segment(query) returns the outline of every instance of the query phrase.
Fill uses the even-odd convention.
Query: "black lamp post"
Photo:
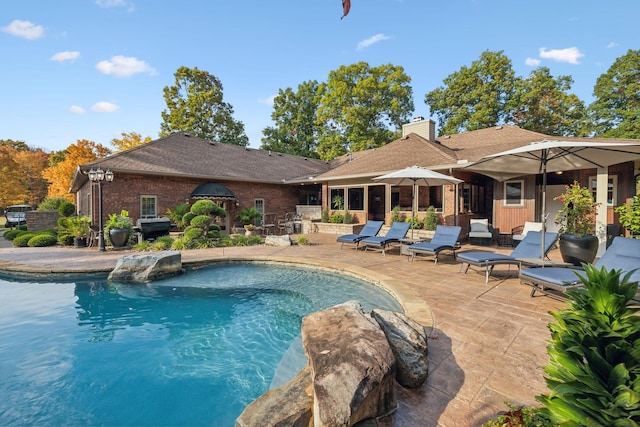
[[[114,174],[109,169],[105,172],[100,168],[94,170],[92,167],[88,173],[89,180],[93,183],[98,183],[99,211],[99,221],[98,244],[98,251],[103,252],[105,251],[104,235],[103,228],[103,222],[102,189],[102,185],[103,181],[112,182],[114,178]]]

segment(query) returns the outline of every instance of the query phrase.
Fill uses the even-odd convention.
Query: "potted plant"
[[[631,202],[615,208],[615,212],[619,214],[620,224],[628,230],[632,237],[640,238],[640,195],[637,195],[632,198]]]
[[[91,217],[82,215],[80,216],[74,216],[66,218],[65,223],[66,229],[68,233],[74,237],[74,247],[78,248],[86,246],[86,239],[89,233],[90,229],[91,221]]]
[[[583,263],[592,263],[597,253],[599,243],[595,233],[595,221],[597,206],[589,189],[581,186],[577,181],[570,185],[565,187],[565,192],[553,199],[563,203],[563,207],[556,213],[555,222],[559,227],[559,246],[563,261],[579,266]]]
[[[133,223],[126,210],[122,210],[119,214],[110,214],[108,219],[104,227],[104,235],[114,248],[121,248],[127,246],[133,230]]]

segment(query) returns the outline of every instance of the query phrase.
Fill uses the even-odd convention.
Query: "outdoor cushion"
[[[342,243],[340,248],[346,243],[355,244],[357,249],[360,241],[365,238],[378,235],[377,234],[383,225],[383,221],[368,221],[360,232],[356,234],[350,234],[342,235],[337,238],[337,241]]]
[[[471,251],[460,253],[456,256],[461,262],[461,271],[465,263],[467,264],[466,273],[471,265],[481,267],[485,267],[485,283],[488,283],[488,279],[496,265],[503,264],[512,264],[519,265],[521,259],[532,258],[540,258],[541,255],[542,233],[538,231],[532,231],[527,234],[523,240],[509,255],[487,251]],[[545,232],[545,256],[555,243],[558,237],[558,233],[552,232]]]
[[[547,267],[543,268],[533,268],[525,269],[520,272],[520,277],[521,283],[529,284],[533,286],[530,296],[534,296],[536,290],[544,291],[547,288],[562,292],[582,286],[582,283],[576,273],[584,274],[581,270],[577,270],[572,268],[552,267]],[[594,265],[599,268],[604,267],[608,270],[616,269],[624,272],[628,272],[636,269],[631,276],[631,280],[640,281],[640,239],[625,238],[618,236],[614,238],[612,243],[600,259],[596,261]]]
[[[361,240],[361,242],[365,247],[365,252],[370,247],[375,247],[381,249],[384,257],[386,247],[393,243],[397,243],[406,236],[411,224],[407,222],[393,222],[385,236],[372,236]]]
[[[413,260],[416,253],[435,254],[435,262],[437,265],[439,253],[444,250],[452,250],[454,259],[456,258],[455,250],[461,230],[461,226],[453,226],[437,225],[433,238],[428,242],[420,242],[413,244],[408,247],[408,250],[411,254],[411,260]]]
[[[518,234],[513,234],[512,237],[513,240],[523,240],[529,231],[542,231],[542,225],[544,225],[540,222],[532,222],[526,221],[522,229],[522,232]]]

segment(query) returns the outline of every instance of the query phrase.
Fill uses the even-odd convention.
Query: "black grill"
[[[168,235],[172,225],[168,218],[152,218],[150,219],[138,219],[134,230],[140,234],[143,240],[147,240],[154,239],[161,236]]]

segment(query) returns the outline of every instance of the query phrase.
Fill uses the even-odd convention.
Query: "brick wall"
[[[212,181],[167,176],[163,177],[155,177],[131,174],[116,174],[113,182],[102,184],[103,209],[103,220],[107,220],[109,214],[118,213],[123,209],[127,210],[134,222],[140,218],[140,200],[142,195],[157,196],[157,212],[160,217],[165,216],[167,209],[172,209],[178,204],[187,202],[192,204],[196,201],[190,198],[191,192],[200,185]],[[238,200],[237,204],[233,202],[226,202],[227,216],[233,225],[236,213],[246,206],[254,206],[254,199],[264,199],[265,213],[277,213],[283,215],[287,212],[295,212],[298,201],[298,187],[275,184],[215,181],[225,186],[232,191]],[[87,214],[91,211],[93,223],[98,223],[98,194],[97,185],[94,186],[95,191],[91,192],[91,185],[87,184],[78,192],[77,201],[80,212]],[[88,205],[91,198],[95,207],[92,211]]]
[[[54,210],[47,210],[45,211],[30,211],[26,212],[27,229],[30,231],[37,231],[47,229],[53,229],[57,227],[57,220],[59,217],[59,213]]]

